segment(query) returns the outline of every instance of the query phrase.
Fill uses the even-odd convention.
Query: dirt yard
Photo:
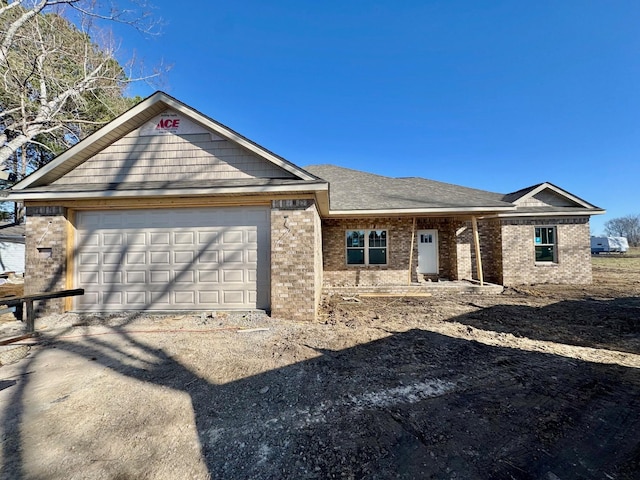
[[[328,298],[320,322],[303,325],[254,313],[226,313],[206,315],[81,317],[69,314],[38,319],[39,338],[0,349],[0,408],[2,431],[0,479],[372,479],[640,479],[640,251],[628,255],[594,257],[594,286],[582,287],[539,286],[505,290],[504,295],[410,298]],[[7,321],[1,327],[4,338],[21,333],[22,323]]]

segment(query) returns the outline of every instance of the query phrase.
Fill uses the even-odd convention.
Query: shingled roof
[[[514,210],[514,205],[503,200],[505,195],[416,177],[397,178],[378,175],[331,165],[315,165],[304,167],[306,171],[329,182],[330,212],[349,211],[396,211],[400,212],[404,210],[432,212],[497,212]]]

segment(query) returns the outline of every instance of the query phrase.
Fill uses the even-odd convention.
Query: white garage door
[[[76,238],[75,273],[76,287],[85,289],[84,296],[76,297],[75,309],[81,311],[170,310],[188,310],[268,308],[270,292],[270,210],[264,207],[244,208],[193,208],[78,212],[76,220],[77,233]]]

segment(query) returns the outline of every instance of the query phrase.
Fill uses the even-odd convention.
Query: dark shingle
[[[505,195],[416,177],[393,178],[330,165],[315,165],[304,168],[308,172],[329,182],[330,200],[331,211],[342,210],[364,210],[441,209],[485,208],[489,209],[513,207],[513,205],[502,200]]]

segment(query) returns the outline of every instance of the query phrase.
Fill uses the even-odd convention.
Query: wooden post
[[[414,217],[413,220],[411,243],[409,260],[408,279],[408,283],[406,284],[410,285],[411,284],[412,276],[412,270],[413,254],[415,238],[416,230],[416,217]]]
[[[28,333],[33,333],[35,330],[35,318],[34,311],[33,300],[25,300],[26,310],[26,328]]]
[[[482,263],[480,249],[478,228],[477,225],[477,220],[474,215],[471,220],[472,220],[472,224],[474,244],[476,259],[476,264],[478,275],[478,279],[482,287],[483,285],[483,280]]]
[[[71,209],[67,209],[66,228],[66,270],[65,289],[72,289],[74,286],[74,271],[75,267],[74,263],[75,247],[75,236],[76,232],[75,225],[75,211]],[[64,311],[66,312],[73,309],[73,298],[69,296],[64,298]]]

